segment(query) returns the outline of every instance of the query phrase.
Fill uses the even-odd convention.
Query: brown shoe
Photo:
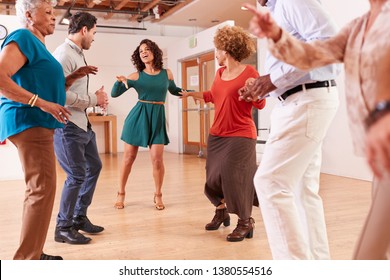
[[[227,237],[227,241],[232,242],[242,241],[245,238],[252,238],[253,236],[254,222],[255,224],[254,219],[250,217],[250,218],[244,220],[239,218],[237,226]]]
[[[223,223],[225,227],[230,225],[230,217],[228,213],[226,208],[222,208],[224,209],[217,209],[215,210],[215,214],[211,222],[206,225],[205,228],[207,230],[217,230],[220,226]]]

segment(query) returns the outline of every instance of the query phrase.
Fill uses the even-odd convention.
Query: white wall
[[[372,181],[372,175],[364,158],[355,156],[353,151],[352,140],[349,129],[346,108],[345,95],[344,70],[337,80],[340,97],[340,107],[324,141],[323,152],[323,159],[322,172],[337,175]],[[335,20],[339,27],[343,27],[347,23],[353,19],[365,13],[369,8],[368,0],[346,0],[340,1],[326,0],[322,0],[323,4]]]

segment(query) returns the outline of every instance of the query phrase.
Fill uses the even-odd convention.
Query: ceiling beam
[[[72,8],[71,6],[71,10],[91,12],[102,13],[110,13],[127,14],[131,15],[135,14],[139,14],[144,16],[148,16],[148,12],[142,12],[134,9],[130,10],[126,9],[127,10],[122,10],[104,9],[100,9],[84,7],[79,7],[73,6]],[[69,7],[60,6],[56,6],[55,9],[65,9],[65,10],[69,9]]]
[[[162,15],[160,15],[160,17],[161,18],[152,20],[153,23],[156,23],[162,20],[171,15],[177,11],[181,9],[187,5],[194,1],[195,0],[186,0],[184,1],[170,9]]]
[[[140,10],[144,12],[145,12],[149,10],[149,9],[153,9],[161,0],[154,0],[152,1],[147,5]],[[136,15],[132,15],[134,16],[131,16],[129,20],[132,21],[133,21],[137,20],[138,16]]]
[[[116,6],[115,6],[114,10],[120,10],[130,1],[128,0],[123,0]],[[115,14],[111,12],[110,13],[106,13],[108,14],[104,16],[104,19],[107,20],[111,18],[113,18],[111,17]]]

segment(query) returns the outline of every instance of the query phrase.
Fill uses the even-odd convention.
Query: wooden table
[[[104,133],[105,149],[105,153],[108,154],[108,153],[117,154],[117,118],[115,115],[97,116],[93,116],[89,115],[88,117],[91,124],[96,123],[104,123]],[[110,125],[111,127],[111,138],[110,135]]]

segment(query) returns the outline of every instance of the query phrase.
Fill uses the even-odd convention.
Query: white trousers
[[[336,87],[304,90],[292,95],[275,107],[271,116],[271,131],[265,147],[263,156],[255,176],[254,181],[270,247],[274,259],[330,259],[329,249],[322,200],[319,194],[319,179],[322,156],[322,146],[323,140],[339,106],[338,92]]]

